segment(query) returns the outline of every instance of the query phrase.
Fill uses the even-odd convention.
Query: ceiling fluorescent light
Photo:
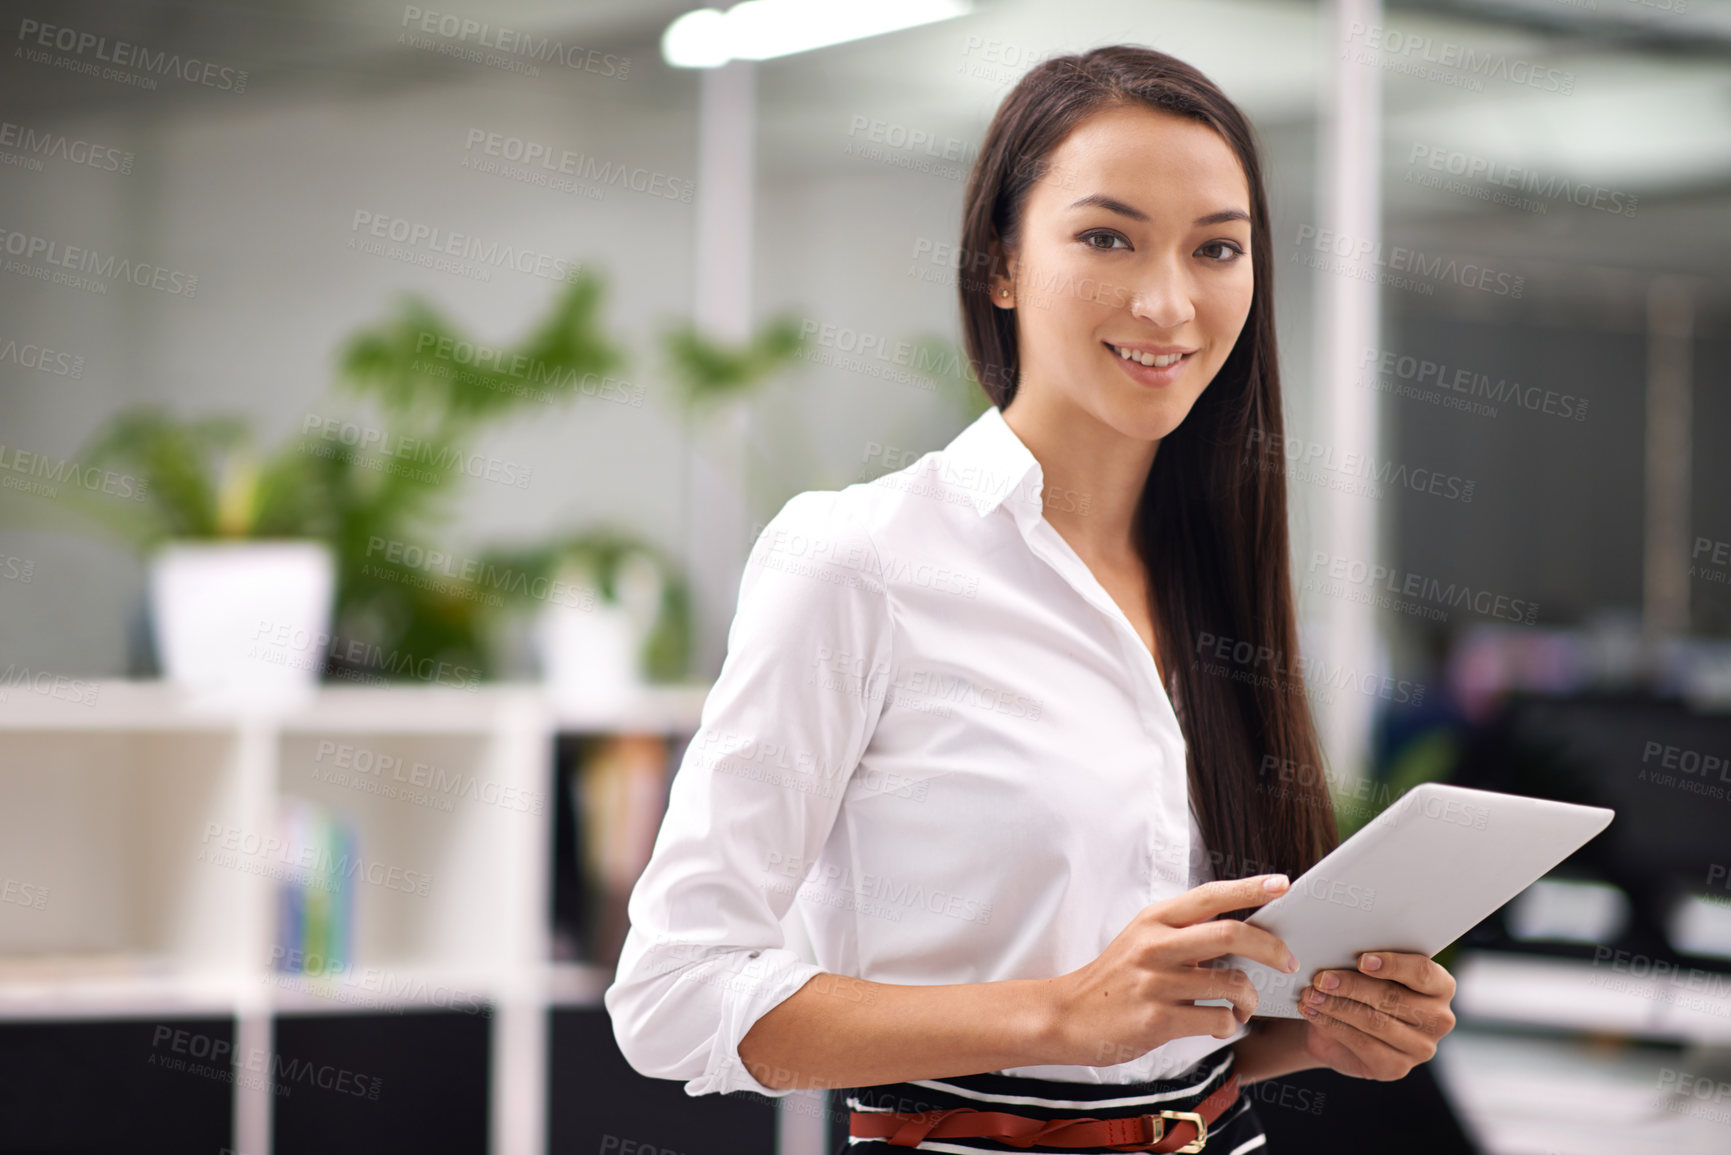
[[[669,25],[662,38],[663,59],[672,67],[699,68],[716,67],[732,59],[763,60],[875,36],[968,14],[972,8],[971,0],[745,0],[724,12],[711,8],[686,13]]]

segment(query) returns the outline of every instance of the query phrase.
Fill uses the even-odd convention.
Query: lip
[[[1140,354],[1152,354],[1158,356],[1169,355],[1174,353],[1187,354],[1197,350],[1175,345],[1170,346],[1139,343],[1113,342],[1108,341],[1101,343],[1120,348],[1127,349]]]
[[[1179,347],[1167,347],[1163,350],[1158,347],[1125,345],[1120,347],[1157,354],[1184,353],[1180,360],[1166,367],[1145,366],[1139,362],[1122,357],[1106,342],[1102,342],[1103,349],[1128,377],[1146,387],[1160,387],[1172,384],[1186,367],[1195,350],[1186,350]]]

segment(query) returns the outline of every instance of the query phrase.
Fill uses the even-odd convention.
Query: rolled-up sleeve
[[[614,980],[603,997],[621,1053],[644,1076],[683,1080],[691,1096],[746,1090],[773,1097],[791,1093],[761,1084],[739,1059],[738,1044],[760,1018],[823,970],[787,948],[781,924],[803,878],[830,835],[848,782],[875,729],[891,660],[891,616],[876,551],[843,492],[811,491],[792,497],[758,537],[745,567],[723,666],[704,704],[699,727],[672,782],[667,809],[649,861],[630,895],[629,927]]]

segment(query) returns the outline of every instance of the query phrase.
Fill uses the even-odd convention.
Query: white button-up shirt
[[[758,1082],[739,1059],[737,1046],[756,1021],[821,971],[892,984],[952,984],[1055,977],[1093,961],[1145,905],[1173,897],[1212,875],[1189,802],[1184,738],[1151,654],[1121,609],[1042,514],[1044,499],[1082,511],[1087,495],[1044,492],[1040,464],[993,407],[942,449],[872,482],[795,495],[767,525],[750,550],[724,662],[675,778],[652,856],[629,898],[630,929],[605,1001],[622,1054],[643,1075],[684,1080],[687,1093],[789,1094]],[[1246,1032],[1180,1038],[1124,1063],[1011,1067],[1003,1074],[1108,1084],[1172,1077]],[[797,898],[816,965],[788,947],[781,922]]]

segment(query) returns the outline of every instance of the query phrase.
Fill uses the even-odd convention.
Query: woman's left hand
[[[1307,1022],[1306,1051],[1322,1064],[1349,1076],[1387,1081],[1403,1078],[1413,1067],[1434,1057],[1438,1041],[1454,1027],[1456,1019],[1449,1005],[1457,987],[1453,976],[1433,960],[1421,954],[1381,951],[1361,954],[1358,971],[1328,970],[1319,972],[1298,1001]]]

